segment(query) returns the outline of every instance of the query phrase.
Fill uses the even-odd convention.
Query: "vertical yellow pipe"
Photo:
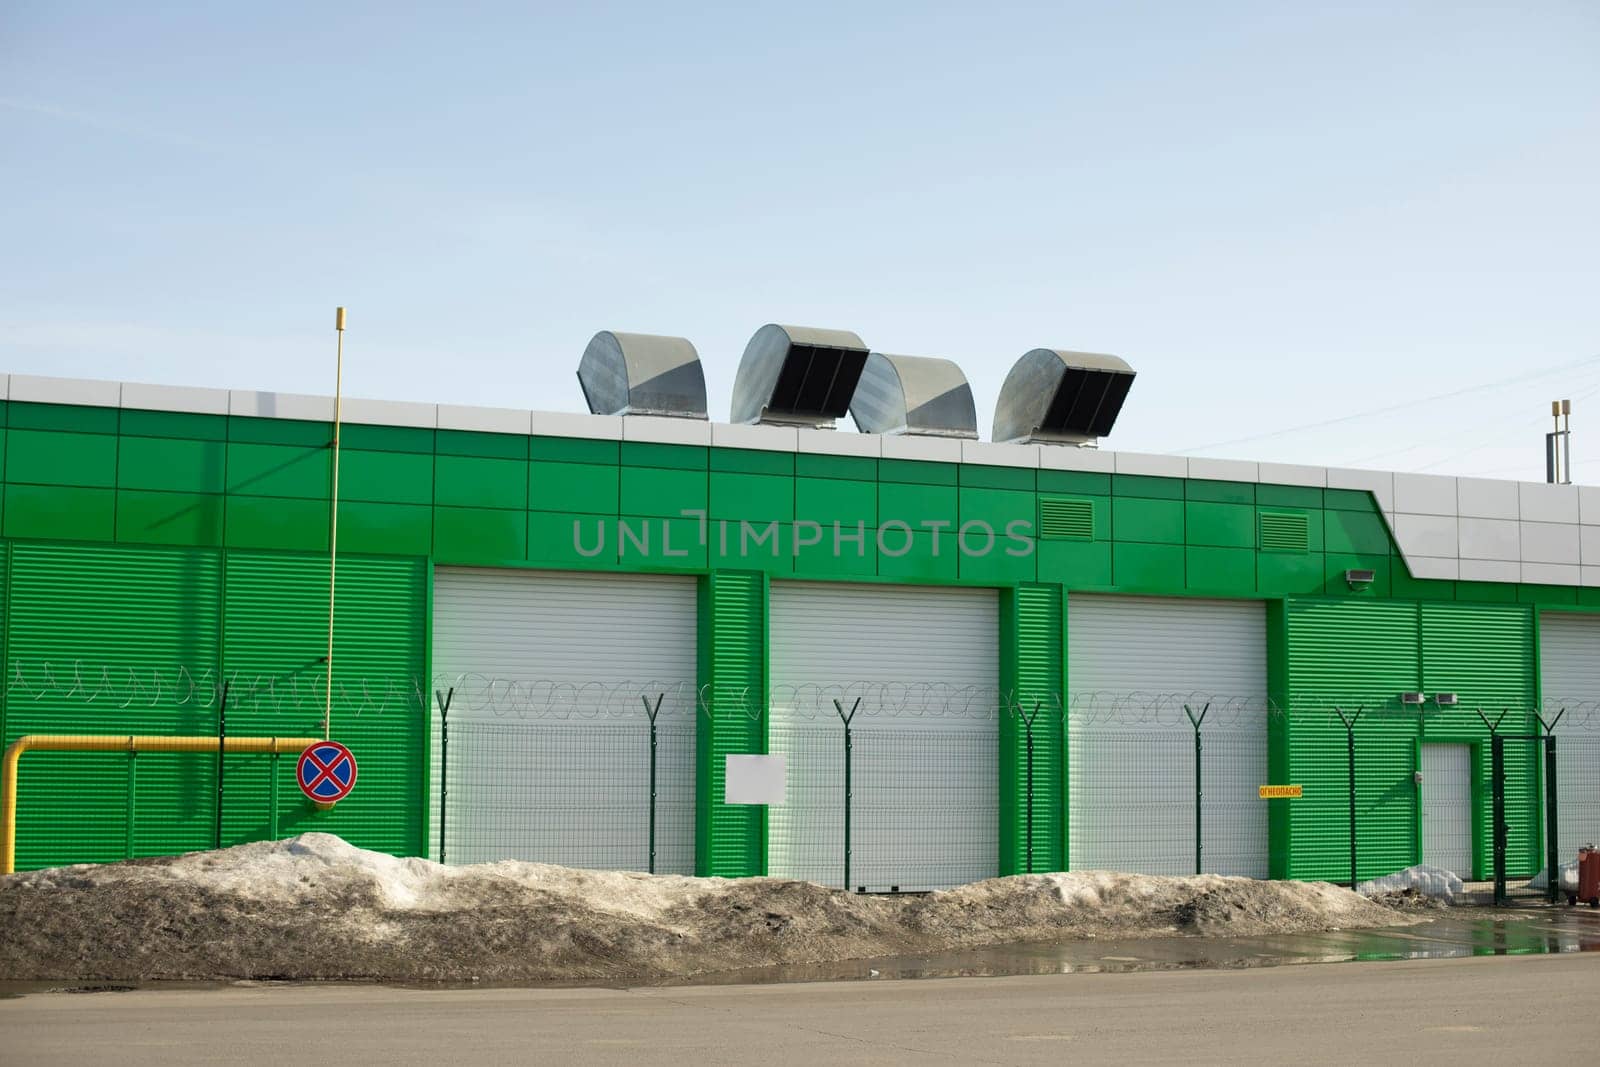
[[[342,343],[346,320],[345,307],[336,307],[336,381],[332,468],[332,488],[330,506],[330,579],[327,640],[325,710],[323,725],[323,739],[331,738],[331,715],[337,551],[340,451],[342,412]]]

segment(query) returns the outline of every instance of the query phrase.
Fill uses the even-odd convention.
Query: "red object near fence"
[[[1579,850],[1578,859],[1578,885],[1576,894],[1569,896],[1569,903],[1575,903],[1580,900],[1593,907],[1600,907],[1600,849],[1589,846]]]

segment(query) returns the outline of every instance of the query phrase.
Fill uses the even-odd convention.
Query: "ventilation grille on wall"
[[[1271,513],[1263,512],[1260,516],[1260,542],[1262,551],[1305,553],[1309,550],[1309,517],[1303,513]]]
[[[1086,499],[1064,498],[1041,498],[1039,505],[1039,536],[1044,539],[1093,540],[1093,503]]]

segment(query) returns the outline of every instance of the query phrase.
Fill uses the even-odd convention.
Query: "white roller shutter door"
[[[922,890],[949,887],[996,875],[998,860],[998,595],[995,590],[774,581],[770,608],[772,704],[768,751],[788,757],[788,798],[769,812],[769,874],[842,885],[844,818],[844,731],[832,699],[839,698],[847,711],[862,698],[852,729],[852,888]]]
[[[1206,872],[1267,877],[1269,851],[1267,805],[1257,799],[1257,787],[1267,782],[1267,658],[1264,603],[1174,598],[1071,595],[1068,613],[1069,868],[1112,869],[1154,874],[1194,874],[1194,733],[1183,707],[1187,703],[1197,717],[1209,702],[1203,725],[1203,867]]]
[[[649,861],[649,723],[640,697],[665,694],[657,720],[657,872],[694,872],[694,752],[697,598],[693,577],[589,574],[440,567],[435,570],[433,664],[435,689],[456,688],[449,715],[448,795],[445,816],[445,861],[455,864],[514,858],[588,868],[646,869]],[[434,719],[430,853],[438,856],[441,737],[437,704]]]
[[[1581,845],[1600,842],[1600,615],[1550,612],[1540,613],[1542,687],[1542,707],[1547,720],[1564,711],[1556,727],[1558,827],[1557,842],[1564,859],[1570,859]]]

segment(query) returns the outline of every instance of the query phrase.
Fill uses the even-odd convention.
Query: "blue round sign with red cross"
[[[315,802],[328,803],[339,801],[348,795],[355,785],[357,774],[356,760],[350,750],[340,742],[322,741],[301,752],[297,766],[297,780],[302,791]]]

